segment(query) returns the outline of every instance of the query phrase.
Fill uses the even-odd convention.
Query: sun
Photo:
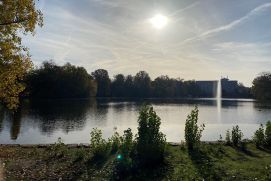
[[[165,16],[161,14],[158,14],[153,17],[149,19],[149,20],[153,27],[157,29],[161,29],[166,26],[168,22],[168,18]]]

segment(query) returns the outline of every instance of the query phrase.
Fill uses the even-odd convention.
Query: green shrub
[[[266,145],[270,147],[271,147],[271,121],[268,121],[266,124],[265,137]]]
[[[125,176],[129,174],[133,165],[132,165],[133,163],[131,157],[131,152],[132,152],[134,147],[133,136],[131,129],[130,128],[124,131],[124,135],[120,138],[121,142],[119,152],[118,151],[116,162],[115,160],[114,176],[116,180],[122,180]]]
[[[248,151],[247,146],[249,142],[249,140],[247,139],[243,139],[245,140],[241,140],[240,145],[241,150],[245,152]]]
[[[121,143],[120,146],[120,152],[123,156],[124,157],[129,157],[132,151],[133,151],[134,145],[132,130],[129,127],[128,129],[124,131],[124,135],[120,138]]]
[[[187,117],[185,125],[185,140],[189,150],[193,150],[194,148],[200,144],[200,139],[205,126],[204,124],[200,126],[197,125],[198,119],[198,115],[199,111],[197,107],[198,106],[196,106]]]
[[[62,139],[59,137],[57,142],[51,146],[49,148],[50,152],[49,150],[49,156],[53,157],[60,158],[66,155],[68,151],[68,147],[64,144]]]
[[[238,147],[240,144],[242,140],[243,134],[239,128],[239,126],[237,125],[234,127],[233,128],[231,134],[231,138],[232,136],[231,140],[233,145],[234,146]]]
[[[74,159],[73,157],[74,162],[80,161],[85,159],[87,155],[86,152],[86,150],[82,147],[77,149],[76,149],[74,153]]]
[[[225,140],[226,138],[226,145],[231,145],[231,135],[230,130],[227,130]]]
[[[261,124],[259,129],[255,131],[257,132],[255,132],[253,138],[253,142],[254,142],[257,148],[263,147],[265,144],[265,139],[264,128],[262,124]]]
[[[166,139],[164,134],[159,131],[161,122],[159,117],[153,109],[153,107],[145,106],[141,109],[140,114],[138,120],[138,135],[136,139],[136,152],[137,158],[140,164],[148,165],[152,165],[152,167],[154,163],[162,163],[164,159],[164,155],[166,144]]]
[[[90,144],[91,151],[93,155],[93,159],[106,159],[109,155],[111,151],[111,143],[109,140],[108,142],[104,139],[102,137],[102,131],[94,127],[90,134],[91,135]]]
[[[111,151],[112,153],[116,153],[119,149],[121,142],[120,144],[121,140],[119,139],[121,139],[118,132],[115,131],[113,135],[110,139],[111,144],[112,142],[112,147]]]

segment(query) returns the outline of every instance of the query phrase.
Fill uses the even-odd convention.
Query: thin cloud
[[[111,0],[90,0],[90,2],[100,3],[98,4],[106,5],[112,7],[119,7],[120,6],[119,2]]]
[[[271,9],[271,3],[268,3],[261,5],[257,7],[244,16],[239,19],[235,20],[228,24],[211,30],[209,30],[201,34],[200,37],[204,37],[209,36],[213,34],[221,32],[230,30],[235,27],[242,23],[246,22],[248,20],[252,17],[258,15],[263,12],[269,9]]]
[[[195,41],[203,39],[209,37],[213,35],[221,32],[228,31],[245,22],[249,20],[251,17],[256,16],[263,12],[269,10],[267,9],[271,9],[271,3],[266,3],[264,4],[259,6],[255,8],[248,13],[244,16],[238,19],[233,21],[230,23],[226,25],[221,26],[210,30],[208,30],[202,33],[201,34],[194,37],[188,38],[183,41],[178,45],[183,45],[192,41]]]
[[[175,16],[179,14],[184,12],[185,11],[190,9],[196,6],[201,2],[198,1],[196,2],[195,2],[185,7],[174,12],[169,15],[170,17]]]

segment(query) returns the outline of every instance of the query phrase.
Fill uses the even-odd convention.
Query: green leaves
[[[264,126],[261,124],[260,128],[257,130],[256,131],[254,135],[253,140],[258,148],[261,147],[268,146],[266,147],[271,147],[271,121],[269,121],[266,123],[266,127],[264,130]]]
[[[202,133],[204,129],[205,125],[203,124],[200,126],[197,125],[198,117],[198,115],[199,111],[197,106],[196,106],[187,117],[185,125],[185,140],[188,147],[188,149],[192,150],[200,143],[200,139],[202,135]]]
[[[164,157],[164,153],[166,144],[166,139],[164,134],[160,132],[160,125],[161,123],[160,118],[153,109],[153,107],[150,107],[146,106],[141,109],[138,121],[139,126],[138,127],[138,134],[136,146],[137,155],[140,163],[145,164],[149,164],[162,162]]]
[[[243,137],[243,134],[239,128],[239,127],[237,124],[236,126],[232,128],[232,132],[231,137],[232,135],[232,141],[233,145],[237,147],[239,145],[240,145],[241,142]]]
[[[90,134],[91,135],[90,144],[91,151],[94,159],[106,159],[109,155],[111,151],[111,143],[109,140],[108,142],[104,139],[102,137],[102,131],[94,127]]]
[[[261,124],[259,129],[257,130],[256,131],[254,134],[253,140],[256,145],[257,148],[261,148],[259,147],[264,146],[265,142],[264,128],[262,124]]]
[[[226,143],[227,145],[231,145],[231,144],[236,147],[241,146],[242,146],[243,142],[242,143],[243,134],[241,130],[240,130],[238,125],[237,125],[233,127],[230,133],[230,130],[227,130],[226,135]]]
[[[268,121],[266,124],[265,136],[266,144],[267,146],[271,147],[271,121]]]

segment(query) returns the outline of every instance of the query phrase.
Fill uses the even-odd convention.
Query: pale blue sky
[[[195,1],[187,0],[72,0],[40,0],[37,4],[44,14],[44,25],[42,29],[38,28],[34,37],[28,35],[24,40],[24,44],[29,47],[34,65],[39,65],[42,61],[52,59],[59,64],[67,62],[85,67],[89,73],[99,68],[107,69],[112,77],[116,73],[133,74],[141,70],[147,71],[152,78],[161,75],[168,75],[174,78],[180,77],[186,79],[208,80],[217,79],[221,76],[227,76],[231,79],[236,79],[249,86],[256,75],[263,71],[270,71],[271,67],[271,1],[263,0],[201,0]],[[157,30],[149,23],[149,19],[158,13],[163,14],[169,18],[169,22],[163,29]]]

